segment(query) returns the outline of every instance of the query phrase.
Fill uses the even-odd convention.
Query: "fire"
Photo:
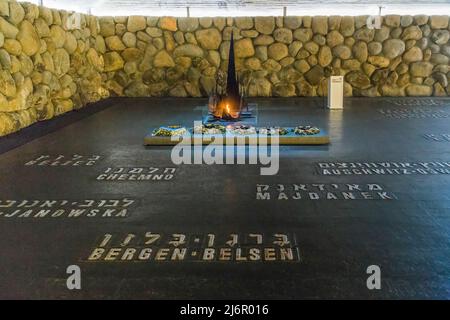
[[[213,113],[216,118],[224,119],[227,120],[238,119],[239,117],[240,112],[239,111],[239,107],[236,107],[232,102],[228,101],[223,101],[218,104],[218,105],[214,113]]]

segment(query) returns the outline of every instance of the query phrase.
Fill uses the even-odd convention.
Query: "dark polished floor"
[[[328,130],[332,143],[327,146],[300,146],[280,147],[280,169],[276,176],[260,176],[260,165],[172,165],[169,147],[143,147],[143,138],[149,128],[164,124],[192,125],[192,120],[200,118],[202,100],[150,99],[109,100],[110,107],[59,127],[54,131],[0,155],[0,298],[110,298],[189,299],[242,298],[246,299],[315,298],[397,299],[402,298],[450,299],[450,99],[353,98],[345,100],[345,111],[330,111],[323,108],[323,99],[259,99],[259,125],[316,125]],[[81,270],[81,290],[68,290],[66,267],[77,264]],[[381,290],[367,289],[367,266],[376,265],[381,268]],[[277,242],[285,234],[295,258],[282,259]],[[269,189],[270,199],[257,199],[257,184]],[[209,247],[214,248],[216,255],[212,262],[198,257]],[[175,248],[186,248],[188,254],[182,259],[171,260]],[[251,260],[247,249],[259,247],[264,258]],[[92,253],[99,248],[105,251],[98,260]],[[69,217],[70,210],[80,210],[80,217]],[[136,180],[142,173],[138,170],[145,170],[147,178]],[[144,247],[154,250],[146,259]],[[186,235],[185,243],[173,243]],[[13,138],[26,142],[19,134]]]

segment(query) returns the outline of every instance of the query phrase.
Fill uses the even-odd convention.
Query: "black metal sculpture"
[[[228,72],[227,75],[227,83],[226,96],[238,103],[240,102],[240,100],[239,85],[237,79],[235,65],[234,42],[234,37],[232,32],[231,37],[229,52]]]
[[[234,45],[234,36],[232,32],[229,50],[228,68],[226,77],[226,89],[224,82],[222,85],[222,82],[225,78],[224,74],[220,70],[216,79],[216,94],[217,94],[219,85],[223,90],[221,88],[219,95],[215,95],[211,98],[208,107],[209,113],[213,115],[214,119],[225,120],[229,121],[232,120],[237,120],[240,118],[243,100],[240,95],[240,90],[236,71]]]

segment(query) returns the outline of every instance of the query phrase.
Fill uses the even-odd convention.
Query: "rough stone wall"
[[[366,27],[367,16],[349,17],[330,16],[300,17],[177,18],[169,17],[98,17],[81,15],[81,29],[68,30],[66,22],[71,13],[49,9],[31,4],[0,0],[0,136],[13,132],[40,120],[44,120],[109,96],[161,96],[194,97],[207,96],[215,86],[215,79],[218,69],[226,70],[230,36],[234,32],[236,63],[241,82],[246,84],[248,96],[324,96],[327,91],[327,75],[345,75],[345,96],[447,96],[450,92],[450,67],[449,16],[384,16],[382,29],[376,30]]]
[[[101,33],[105,38],[107,49],[120,53],[125,68],[116,72],[112,81],[119,94],[130,96],[206,96],[215,85],[215,77],[218,67],[226,71],[230,35],[234,32],[236,64],[242,83],[248,84],[248,96],[321,96],[327,93],[327,75],[345,75],[345,96],[446,96],[450,91],[448,83],[450,78],[449,67],[450,48],[449,39],[449,16],[402,16],[392,15],[383,17],[382,29],[370,29],[366,26],[367,16],[349,17],[331,16],[291,17],[187,18],[159,17],[100,18]]]
[[[106,87],[107,74],[104,70],[104,58],[102,54],[106,52],[103,37],[98,36],[98,22],[96,17],[81,15],[81,28],[77,30],[67,30],[66,23],[70,12],[53,10],[28,3],[0,0],[0,136],[16,131],[37,121],[49,119],[55,116],[81,107],[90,102],[95,102],[110,95]]]

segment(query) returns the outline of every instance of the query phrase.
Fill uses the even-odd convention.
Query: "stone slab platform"
[[[285,135],[277,137],[279,145],[325,145],[330,143],[330,138],[322,128],[320,133],[313,135],[297,135],[291,132]],[[220,137],[225,143],[225,139],[228,139],[226,143],[231,143],[234,145],[259,145],[259,140],[257,135],[241,135],[243,136],[220,135]],[[177,140],[174,140],[170,137],[156,136],[152,135],[153,130],[149,130],[150,133],[145,136],[144,141],[144,145],[149,146],[169,146],[178,144],[181,139]],[[194,134],[192,137],[192,145],[196,140],[201,141],[203,145],[208,145],[215,139],[214,135],[208,135]],[[271,145],[272,139],[269,135],[265,143]],[[290,130],[294,128],[286,128]]]

